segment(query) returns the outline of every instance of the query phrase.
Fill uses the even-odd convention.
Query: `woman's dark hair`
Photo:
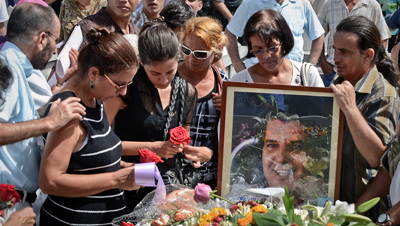
[[[127,70],[138,67],[138,61],[134,50],[130,43],[119,33],[110,33],[107,29],[101,28],[103,29],[91,28],[86,36],[89,42],[90,43],[80,51],[78,57],[78,67],[81,74],[86,74],[91,67],[97,67],[101,75],[117,73],[123,70]]]
[[[139,56],[143,65],[145,65],[154,62],[162,62],[170,59],[177,58],[179,51],[179,42],[177,37],[173,31],[167,27],[164,23],[156,21],[152,21],[144,24],[141,29],[139,36],[138,44]]]
[[[362,52],[370,48],[374,50],[375,54],[373,60],[376,65],[378,70],[390,84],[396,87],[398,86],[399,74],[398,70],[394,66],[392,60],[386,55],[386,51],[382,43],[381,36],[379,30],[374,23],[367,18],[363,16],[351,16],[344,19],[337,25],[336,32],[347,32],[356,34],[358,37],[358,47],[361,53]]]
[[[282,46],[284,57],[293,49],[294,43],[293,35],[283,16],[276,11],[271,9],[264,9],[253,14],[248,21],[245,27],[243,36],[246,43],[248,47],[248,51],[247,58],[254,57],[254,54],[250,53],[252,46],[250,39],[250,37],[257,34],[263,43],[267,44],[274,39],[278,39],[281,43],[282,41]]]
[[[164,6],[163,10],[160,13],[161,16],[164,17],[164,20],[167,26],[172,30],[178,27],[183,27],[188,20],[193,17],[195,17],[195,15],[191,7],[183,1],[181,0],[172,0]]]

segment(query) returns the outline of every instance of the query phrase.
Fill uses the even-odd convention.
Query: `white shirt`
[[[309,82],[310,86],[315,87],[324,87],[324,85],[321,78],[317,68],[313,66],[312,66],[309,71]],[[301,63],[291,60],[290,60],[292,64],[293,68],[292,80],[290,85],[296,86],[300,86],[301,84],[301,78],[300,73],[301,67]],[[247,69],[244,70],[236,74],[232,77],[230,81],[243,82],[247,82],[254,83],[250,74]]]

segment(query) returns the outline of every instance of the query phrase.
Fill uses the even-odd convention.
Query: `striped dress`
[[[123,190],[118,189],[111,189],[91,196],[76,198],[71,198],[49,195],[42,207],[40,222],[43,225],[83,225],[94,226],[111,225],[112,219],[122,215],[125,209],[126,203]],[[114,172],[120,169],[120,162],[122,151],[121,141],[114,133],[108,123],[103,106],[102,102],[97,100],[96,108],[90,108],[81,103],[86,109],[86,115],[82,118],[87,131],[87,142],[81,150],[72,153],[69,165],[66,173],[73,174],[92,174]],[[68,91],[55,95],[51,101],[61,98],[63,100],[71,96],[76,96],[73,92]],[[51,108],[50,104],[47,111]]]

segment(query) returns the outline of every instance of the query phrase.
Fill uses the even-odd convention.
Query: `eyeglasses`
[[[56,39],[54,39],[56,43],[57,43],[59,39],[60,38],[48,31],[45,32],[45,33],[50,35],[51,36],[55,38]]]
[[[191,49],[184,45],[182,45],[182,51],[186,56],[190,56],[192,54],[198,59],[206,59],[212,54],[213,50],[206,51],[204,50],[196,50],[192,51]]]
[[[272,47],[271,47],[264,49],[260,49],[250,50],[250,53],[253,53],[255,55],[261,55],[266,51],[270,54],[278,52],[280,47],[281,47],[282,43],[279,44],[279,45]]]
[[[120,85],[118,85],[105,74],[104,75],[107,79],[111,85],[113,85],[116,90],[118,90],[126,87],[133,83],[133,81],[129,81],[127,84],[119,86]]]

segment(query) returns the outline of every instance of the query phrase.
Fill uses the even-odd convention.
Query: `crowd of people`
[[[383,201],[366,214],[381,225],[400,225],[400,207],[398,158],[399,148],[396,132],[400,115],[399,78],[398,64],[393,63],[385,49],[391,35],[377,0],[326,0],[324,4],[319,1],[299,0],[213,0],[61,0],[8,0],[6,5],[15,5],[9,17],[2,0],[0,6],[0,33],[7,36],[0,51],[0,183],[14,185],[22,200],[7,210],[2,225],[110,225],[113,218],[132,212],[135,207],[153,188],[141,187],[135,183],[135,164],[140,163],[139,149],[147,149],[161,157],[165,162],[157,164],[165,184],[182,184],[193,188],[199,183],[205,183],[215,188],[217,184],[219,131],[222,103],[222,83],[228,81],[298,86],[330,87],[345,118],[341,165],[340,200],[358,205],[378,195]],[[265,164],[263,171],[269,186],[279,186],[279,181],[286,181],[288,173],[277,173],[275,162],[281,163],[301,153],[301,145],[293,145],[298,149],[286,154],[287,140],[282,139],[281,128],[296,130],[297,123],[272,120],[267,125],[262,156],[270,164]],[[64,76],[56,74],[56,63],[48,79],[41,71],[48,66],[50,58],[61,51],[75,29],[82,29],[83,41],[78,50],[70,49],[69,56],[71,64]],[[192,139],[190,145],[176,145],[170,141],[168,130],[180,126],[184,127]],[[224,47],[227,50],[236,74],[229,78],[222,58]],[[312,42],[309,58],[304,58],[304,32]],[[248,47],[245,64],[239,56],[238,42]],[[268,103],[277,102],[280,112],[285,110],[278,97],[269,96]],[[304,134],[298,134],[292,143],[300,143]],[[400,18],[391,17],[392,24],[400,23]],[[323,74],[319,74],[316,64],[321,67]],[[302,162],[296,162],[294,167],[300,168]],[[302,174],[301,170],[296,170],[296,176]],[[327,45],[325,56],[324,40]]]

